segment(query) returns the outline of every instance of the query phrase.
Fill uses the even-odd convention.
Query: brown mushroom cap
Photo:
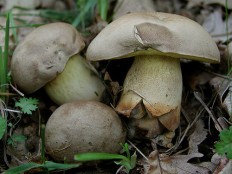
[[[28,93],[32,93],[42,87],[48,82],[55,78],[58,74],[62,72],[68,60],[72,55],[76,54],[82,50],[85,45],[83,40],[81,36],[74,27],[69,24],[58,22],[44,25],[37,28],[33,31],[18,45],[14,51],[11,64],[11,69],[12,77],[14,81],[24,92]]]
[[[90,44],[87,51],[87,59],[94,61],[113,59],[117,59],[125,57],[130,57],[140,55],[165,55],[170,57],[191,59],[213,63],[218,63],[220,60],[220,55],[216,45],[209,34],[204,29],[204,28],[197,23],[185,17],[173,14],[154,12],[148,13],[133,13],[125,15],[114,21],[101,31]]]
[[[94,101],[88,101],[86,102],[79,102],[67,103],[59,107],[51,116],[48,121],[46,125],[45,134],[45,144],[47,152],[57,161],[63,161],[65,157],[67,162],[73,162],[74,155],[78,153],[91,152],[99,152],[118,153],[121,148],[120,143],[125,143],[126,135],[122,125],[121,121],[115,111],[108,106],[102,103]]]

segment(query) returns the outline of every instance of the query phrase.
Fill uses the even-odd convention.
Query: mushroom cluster
[[[126,77],[123,86],[123,92],[116,108],[117,112],[131,118],[133,126],[145,130],[142,136],[152,137],[160,133],[165,128],[170,131],[174,131],[178,127],[180,118],[180,113],[182,90],[182,77],[180,65],[180,58],[184,58],[203,62],[216,63],[220,62],[220,55],[217,46],[208,33],[197,23],[185,17],[177,15],[158,12],[150,12],[145,13],[133,13],[125,15],[112,22],[99,33],[90,44],[87,50],[87,60],[94,61],[135,57],[133,64]]]
[[[77,30],[69,24],[59,22],[55,23],[47,24],[37,28],[27,35],[25,39],[21,41],[14,51],[11,63],[11,72],[13,80],[18,86],[22,90],[26,93],[32,93],[41,88],[44,87],[50,98],[59,105],[68,102],[80,100],[95,100],[99,101],[105,88],[101,80],[89,64],[79,53],[85,46],[83,39]]]
[[[74,162],[74,155],[78,153],[91,152],[97,152],[118,153],[121,148],[120,143],[124,143],[126,138],[126,133],[123,127],[122,123],[120,119],[114,110],[108,106],[102,103],[95,101],[84,101],[80,102],[76,102],[68,103],[64,104],[57,109],[51,116],[48,121],[46,125],[45,134],[45,144],[47,152],[52,156],[54,160],[59,161]]]

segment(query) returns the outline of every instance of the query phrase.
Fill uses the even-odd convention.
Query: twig
[[[196,121],[197,123],[197,121],[201,115],[202,111],[203,113],[203,108],[196,116],[192,122],[188,124],[188,125],[180,139],[175,145],[166,151],[167,152],[171,153],[177,149],[184,139],[186,135],[190,129],[195,123]]]
[[[15,110],[4,108],[3,111],[11,112],[18,113],[23,113],[21,111],[17,110]]]
[[[135,148],[136,150],[142,157],[148,161],[150,160],[136,147],[130,140],[127,140],[131,146]]]
[[[204,108],[208,113],[210,117],[213,121],[215,123],[215,127],[219,130],[217,131],[222,131],[222,127],[221,126],[218,122],[217,120],[212,113],[208,107],[201,98],[198,94],[198,92],[194,91],[194,95],[197,100],[202,104]]]
[[[232,81],[232,78],[228,76],[219,74],[208,70],[203,70],[206,72],[219,77],[226,79],[230,81]]]
[[[11,84],[10,85],[14,91],[16,91],[20,96],[24,97],[24,94],[17,89]]]

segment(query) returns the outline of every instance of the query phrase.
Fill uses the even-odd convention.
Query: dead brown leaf
[[[188,162],[190,159],[202,157],[203,155],[200,153],[195,153],[187,155],[178,155],[168,156],[163,154],[159,154],[157,150],[154,150],[149,156],[149,161],[145,164],[144,165],[144,174],[196,174],[196,173],[200,174],[204,174],[210,172],[207,168],[199,166],[196,164],[192,164]]]
[[[210,85],[213,86],[219,96],[219,99],[222,107],[223,107],[230,117],[231,120],[232,118],[232,107],[231,109],[232,101],[232,84],[231,80],[220,77],[215,77],[210,81]]]
[[[205,18],[203,23],[203,27],[209,32],[215,41],[219,41],[224,42],[228,39],[232,38],[231,31],[232,33],[232,15],[231,13],[228,17],[228,21],[223,20],[223,12],[221,7],[218,7],[213,9],[213,13],[212,11],[207,9],[202,12],[205,14]],[[228,28],[229,38],[227,38],[227,31],[226,27],[228,23]]]
[[[206,129],[204,128],[204,124],[202,120],[198,120],[195,124],[195,128],[193,132],[189,137],[189,152],[187,153],[191,154],[198,153],[198,146],[201,142],[205,140],[207,135],[208,134]]]

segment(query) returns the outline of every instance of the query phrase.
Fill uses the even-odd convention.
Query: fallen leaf
[[[227,4],[226,5],[226,0],[204,0],[204,2],[203,2],[205,5],[218,4],[224,7],[227,7],[228,9],[232,9],[232,1],[231,0],[227,0]]]
[[[192,8],[197,6],[201,6],[217,4],[222,6],[225,7],[226,7],[226,0],[188,0],[187,8]],[[230,9],[232,9],[232,1],[230,0],[228,0],[227,8]]]
[[[211,172],[207,168],[199,166],[196,164],[192,164],[188,162],[190,159],[202,157],[203,155],[200,153],[196,153],[185,155],[176,155],[170,156],[162,154],[159,154],[157,150],[155,150],[150,154],[148,158],[150,160],[145,164],[144,165],[144,174],[183,174],[190,173],[188,174],[202,173],[202,174]]]
[[[220,174],[231,174],[232,168],[232,160],[231,160],[228,162],[227,163],[223,169],[221,169],[223,170],[218,173]],[[214,174],[216,174],[215,172]]]
[[[230,34],[229,35],[227,39],[227,32],[226,25],[228,25],[228,29],[229,29],[228,33],[232,32],[232,15],[231,13],[228,17],[228,21],[224,21],[223,18],[223,14],[221,6],[216,8],[215,7],[212,13],[208,11],[208,12],[205,11],[207,10],[202,10],[204,11],[203,13],[208,13],[208,14],[204,20],[203,25],[204,28],[210,33],[214,40],[218,42],[219,41],[224,42],[231,38],[232,38],[232,35]]]
[[[204,122],[202,120],[198,120],[195,125],[195,128],[193,132],[189,137],[189,152],[188,152],[189,154],[198,153],[198,145],[206,139],[207,134],[208,134],[206,129],[204,127]]]
[[[230,117],[232,119],[232,87],[232,82],[228,79],[227,79],[220,77],[215,77],[210,81],[210,85],[213,86],[217,93],[218,93],[220,102],[222,107],[223,107]]]

